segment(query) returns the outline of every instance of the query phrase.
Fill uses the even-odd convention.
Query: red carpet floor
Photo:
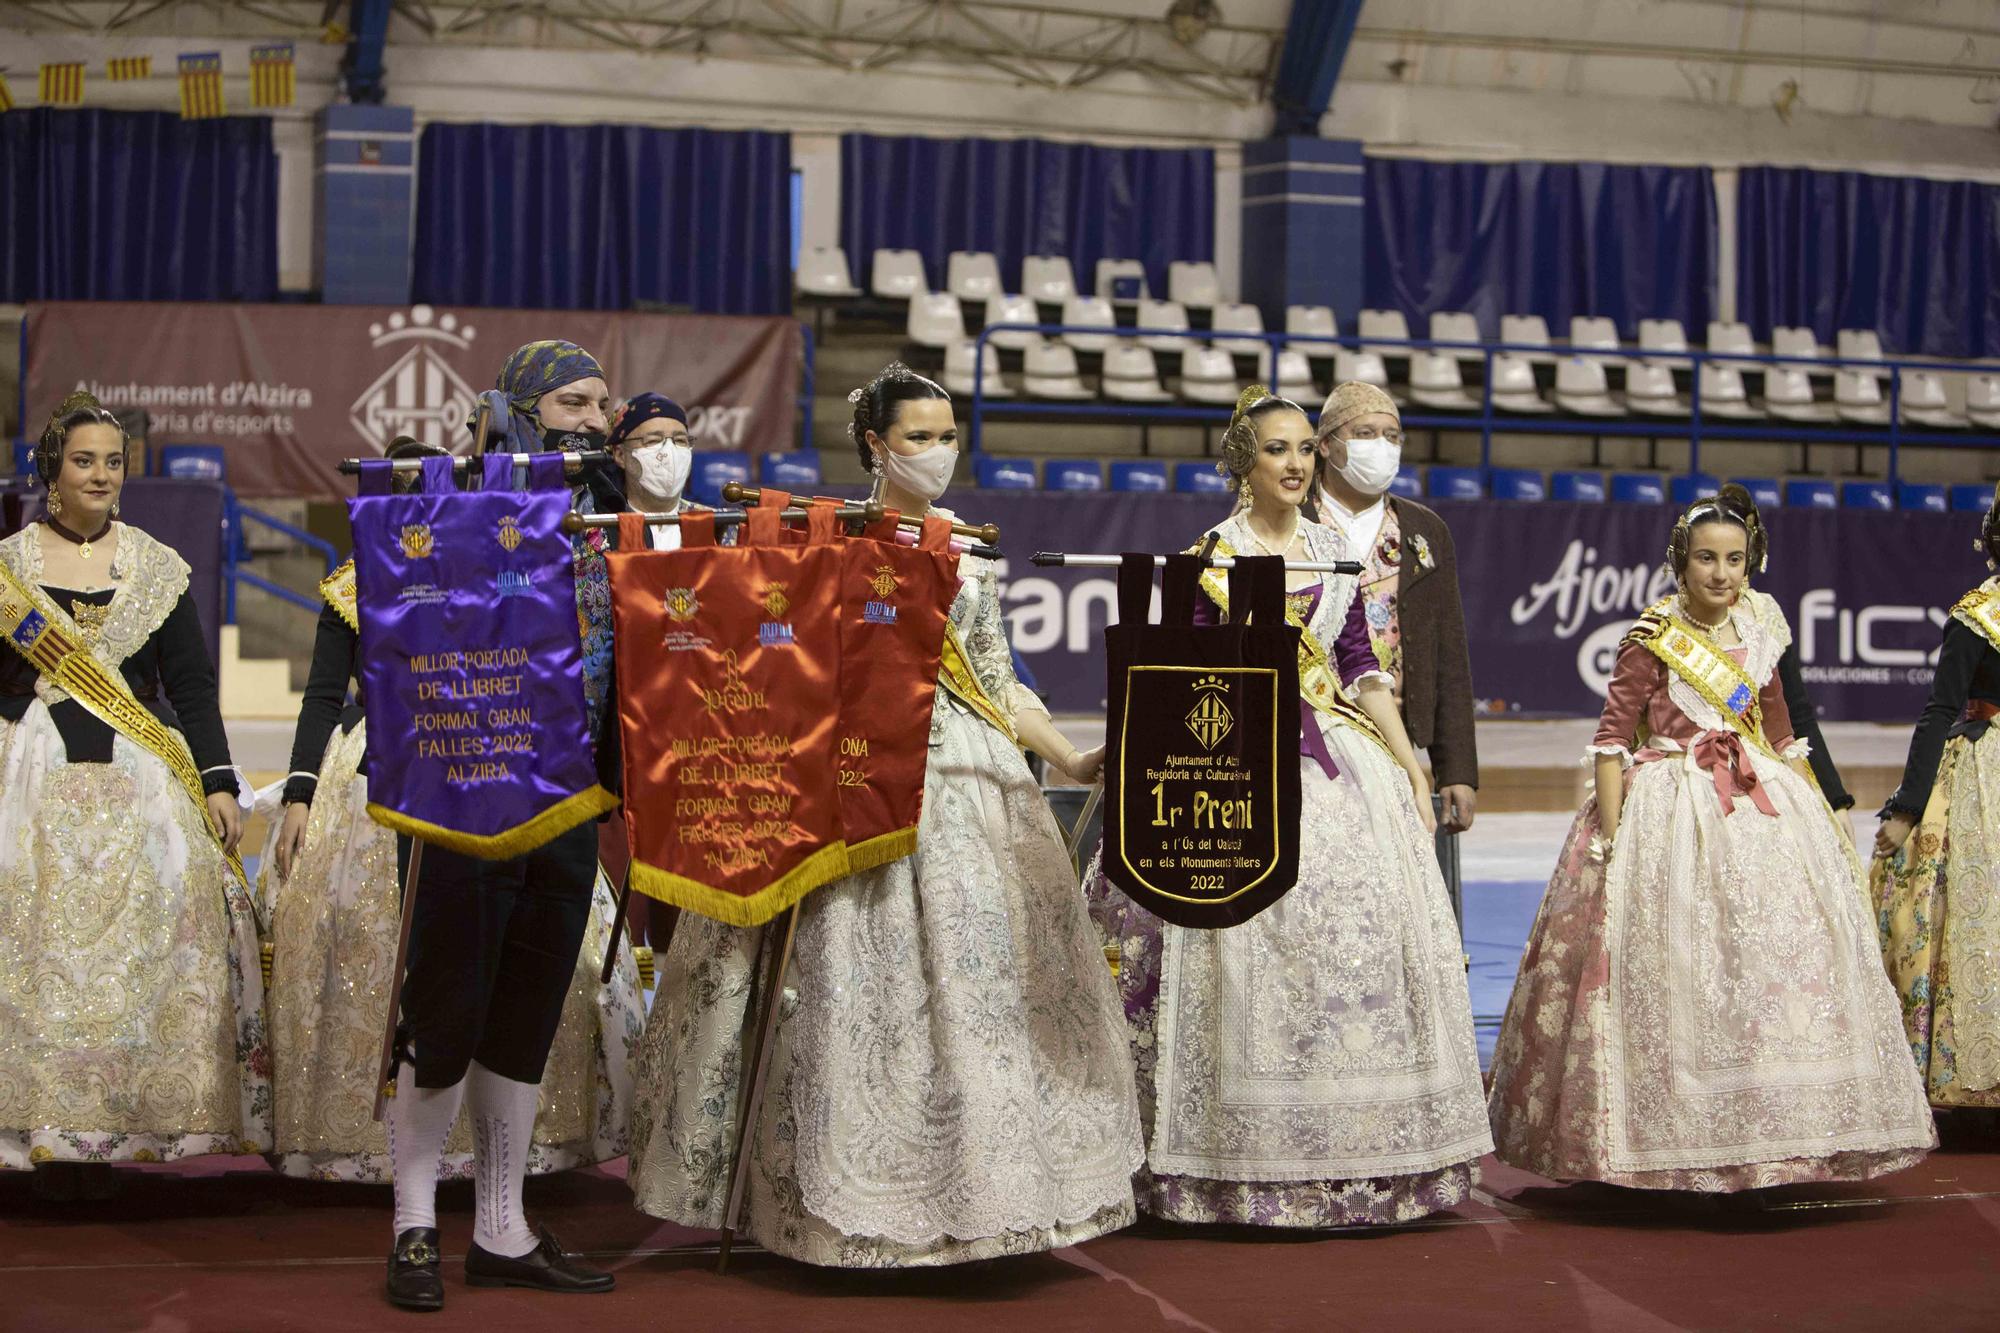
[[[740,1249],[727,1276],[714,1273],[713,1236],[658,1224],[635,1213],[615,1171],[591,1171],[529,1182],[531,1213],[618,1273],[619,1290],[604,1297],[468,1289],[448,1261],[446,1311],[433,1316],[395,1312],[379,1296],[389,1221],[386,1189],[290,1182],[241,1159],[212,1159],[170,1168],[120,1167],[123,1190],[111,1202],[55,1204],[34,1198],[22,1173],[0,1173],[0,1327],[9,1330],[468,1330],[565,1329],[576,1333],[774,1330],[1170,1330],[1590,1329],[1594,1330],[2000,1330],[2000,1151],[1985,1147],[1944,1150],[1913,1170],[1863,1185],[1791,1187],[1736,1200],[1657,1195],[1590,1185],[1558,1186],[1488,1161],[1476,1200],[1425,1225],[1384,1232],[1307,1235],[1146,1224],[1068,1251],[932,1272],[828,1273]],[[440,1205],[447,1254],[461,1256],[470,1236],[470,1187],[448,1185]]]

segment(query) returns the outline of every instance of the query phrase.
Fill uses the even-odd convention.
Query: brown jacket
[[[1447,525],[1436,512],[1417,502],[1391,496],[1402,537],[1397,609],[1403,659],[1403,719],[1412,745],[1428,752],[1435,786],[1460,785],[1478,787],[1478,774],[1473,717],[1473,689],[1454,547]],[[1418,555],[1419,536],[1428,547],[1432,562],[1427,568]]]

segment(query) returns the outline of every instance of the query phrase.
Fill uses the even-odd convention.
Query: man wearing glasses
[[[1400,468],[1403,435],[1397,406],[1385,391],[1367,383],[1349,382],[1338,385],[1323,406],[1318,426],[1321,460],[1315,498],[1318,520],[1341,530],[1351,555],[1366,566],[1358,582],[1373,647],[1382,666],[1394,678],[1394,693],[1412,744],[1427,752],[1440,805],[1440,834],[1463,832],[1473,821],[1478,780],[1470,668],[1453,544],[1447,526],[1436,512],[1416,502],[1387,494]]]

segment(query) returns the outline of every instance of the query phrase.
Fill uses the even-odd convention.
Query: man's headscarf
[[[494,429],[488,444],[489,449],[528,453],[541,452],[543,428],[534,414],[542,396],[571,383],[590,378],[604,378],[604,373],[593,356],[578,345],[560,340],[544,340],[523,345],[510,356],[496,379],[496,388],[479,394],[477,401],[490,407]],[[476,415],[467,421],[470,427],[476,419]]]
[[[622,443],[642,425],[654,419],[668,419],[677,421],[686,426],[690,424],[685,410],[674,400],[663,395],[650,392],[643,392],[632,397],[623,407],[611,425],[607,446],[614,447]]]
[[[1337,385],[1326,400],[1319,419],[1318,431],[1321,436],[1330,435],[1360,417],[1375,413],[1386,413],[1400,420],[1399,408],[1387,392],[1372,384],[1358,381],[1348,381]]]

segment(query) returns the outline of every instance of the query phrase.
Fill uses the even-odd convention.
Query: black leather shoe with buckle
[[[599,1293],[612,1291],[616,1283],[612,1274],[586,1266],[567,1254],[550,1231],[545,1227],[538,1229],[539,1243],[535,1249],[515,1259],[494,1254],[475,1243],[470,1247],[465,1261],[466,1279],[469,1285],[486,1287],[499,1286],[524,1287],[563,1293]]]
[[[432,1311],[441,1309],[445,1300],[440,1270],[441,1255],[437,1229],[429,1227],[416,1227],[400,1232],[388,1260],[387,1295],[391,1303],[403,1309]]]

